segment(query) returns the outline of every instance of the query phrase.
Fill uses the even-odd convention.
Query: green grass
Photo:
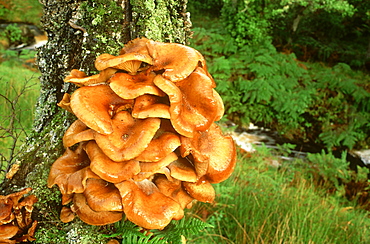
[[[20,146],[24,141],[27,135],[31,131],[35,108],[35,104],[40,91],[39,92],[40,87],[38,79],[39,74],[36,69],[30,70],[29,67],[24,66],[24,61],[33,57],[34,53],[30,52],[26,52],[18,57],[16,53],[7,51],[7,52],[2,53],[3,62],[0,63],[0,142],[0,164],[2,172],[0,175],[0,181],[4,178],[3,171],[7,169],[8,163],[14,160]]]
[[[269,166],[274,158],[263,152],[257,152],[250,157],[240,156],[235,172],[228,180],[215,186],[216,192],[219,194],[214,205],[198,204],[194,210],[197,215],[215,227],[208,228],[200,235],[192,238],[189,243],[211,244],[232,243],[238,244],[251,243],[282,243],[286,244],[311,243],[370,243],[370,221],[368,212],[356,208],[354,203],[346,201],[342,196],[330,195],[325,194],[324,189],[317,189],[313,183],[301,176],[302,172],[283,167],[279,169]]]

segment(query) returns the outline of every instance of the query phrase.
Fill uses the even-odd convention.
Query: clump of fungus
[[[23,197],[30,192],[32,188],[26,188],[22,190],[5,196],[0,195],[0,243],[8,243],[10,244],[31,241],[35,240],[34,236],[37,225],[37,221],[32,219],[33,206],[37,199],[35,195],[30,195]]]
[[[124,216],[134,223],[146,229],[162,229],[168,225],[171,220],[181,219],[184,215],[184,209],[192,206],[193,201],[214,202],[215,192],[212,184],[226,180],[233,172],[236,160],[235,146],[231,137],[223,135],[219,127],[215,122],[221,118],[224,112],[223,102],[215,89],[215,82],[207,70],[204,58],[198,51],[183,45],[171,43],[163,43],[141,38],[132,41],[125,45],[118,56],[103,54],[96,59],[95,66],[100,73],[89,77],[82,71],[72,70],[65,80],[80,87],[71,95],[65,95],[59,106],[75,114],[77,119],[66,132],[63,138],[65,153],[53,164],[49,175],[48,186],[58,185],[62,195],[62,204],[61,221],[66,222],[72,221],[75,215],[87,223],[93,225],[104,225],[118,221]]]

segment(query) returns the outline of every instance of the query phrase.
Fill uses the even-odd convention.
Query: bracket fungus
[[[185,208],[191,208],[193,201],[214,202],[215,192],[212,184],[226,180],[232,174],[236,161],[235,146],[231,136],[224,136],[216,122],[222,118],[224,107],[220,95],[215,91],[216,83],[208,72],[204,58],[198,51],[180,44],[156,42],[145,38],[132,40],[125,46],[118,56],[103,54],[96,59],[95,66],[100,73],[90,76],[81,71],[73,70],[64,80],[77,85],[77,90],[71,94],[65,95],[59,106],[73,113],[78,118],[67,130],[62,140],[66,151],[51,167],[48,182],[49,188],[57,184],[62,194],[62,207],[61,218],[63,222],[72,221],[75,215],[87,223],[94,225],[103,225],[116,222],[124,217],[145,229],[163,229],[172,221],[183,218]]]

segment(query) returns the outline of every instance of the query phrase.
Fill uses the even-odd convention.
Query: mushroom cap
[[[199,181],[195,183],[191,182],[183,182],[183,186],[190,196],[198,200],[198,201],[210,203],[214,201],[215,197],[215,191],[213,187],[209,182],[205,181]]]
[[[197,68],[189,77],[178,82],[174,83],[160,75],[155,76],[154,82],[158,87],[168,95],[170,102],[170,119],[173,126],[178,133],[187,137],[193,137],[194,131],[203,131],[209,128],[210,125],[219,117],[220,111],[223,111],[223,106],[221,107],[218,101],[218,97],[214,98],[213,83],[204,73],[201,68]]]
[[[169,132],[165,132],[160,135],[152,140],[149,144],[147,148],[138,156],[135,159],[142,162],[154,162],[158,161],[162,159],[172,152],[176,150],[181,144],[179,136],[173,133]]]
[[[15,236],[17,233],[19,229],[17,226],[11,224],[7,224],[5,225],[1,225],[0,228],[0,242],[2,241],[6,241],[11,238]],[[15,241],[14,242],[15,244]]]
[[[138,174],[140,171],[140,163],[136,160],[132,160],[120,162],[116,162],[112,160],[107,156],[103,152],[93,140],[86,145],[86,151],[91,161],[90,167],[92,171],[98,175],[102,179],[112,183],[118,183],[122,181],[127,180]]]
[[[197,176],[194,166],[190,163],[188,159],[180,157],[169,165],[167,167],[169,168],[171,176],[172,177],[179,180],[189,182],[197,182],[198,179]]]
[[[86,199],[86,201],[90,208],[95,211],[123,211],[121,197],[119,192],[117,188],[112,184],[100,179],[88,179],[86,182],[86,188],[83,193]]]
[[[121,220],[123,215],[123,213],[122,212],[114,211],[95,211],[90,208],[86,201],[86,200],[85,196],[81,193],[77,194],[74,194],[73,203],[71,207],[72,211],[76,213],[82,221],[83,221],[88,224],[93,225],[98,225],[96,226],[111,224]]]
[[[0,224],[4,224],[3,220],[4,221],[7,222],[10,218],[10,216],[12,212],[13,205],[13,201],[10,199],[0,199]]]
[[[107,135],[95,133],[95,139],[98,145],[107,156],[114,161],[119,162],[130,160],[140,155],[144,151],[151,141],[160,126],[160,119],[156,118],[150,118],[141,120],[139,119],[134,119],[128,111],[121,111],[114,116],[112,120],[112,130],[114,133]]]
[[[153,58],[154,61],[151,69],[155,71],[164,70],[162,75],[167,79],[173,82],[177,82],[186,78],[199,66],[199,63],[205,63],[204,58],[199,52],[192,48],[187,46],[175,43],[165,43],[150,41],[148,48],[150,54]]]
[[[63,137],[63,144],[65,148],[73,146],[73,145],[83,141],[87,141],[92,140],[94,139],[94,135],[93,130],[89,129],[83,122],[77,119],[74,123],[73,122],[69,128],[68,128]]]
[[[64,223],[72,222],[75,217],[75,215],[73,211],[68,207],[63,206],[61,210],[60,216],[60,220]]]
[[[68,111],[68,112],[73,113],[73,112],[70,106],[70,96],[71,98],[70,94],[66,93],[63,96],[62,100],[58,103],[56,104],[60,107]]]
[[[134,118],[138,118],[142,119],[151,117],[152,118],[161,118],[170,119],[169,105],[165,104],[166,103],[161,103],[161,98],[153,95],[149,95],[145,94],[145,95],[140,96],[135,99],[134,106],[132,111],[132,115]]]
[[[159,88],[154,85],[153,80],[156,75],[153,71],[149,73],[140,73],[135,75],[131,75],[126,73],[117,73],[110,78],[109,83],[111,88],[116,94],[122,98],[127,99],[133,99],[144,94],[150,94],[158,96],[166,96]]]
[[[164,167],[168,166],[170,163],[176,160],[177,160],[178,156],[173,151],[166,156],[160,160],[155,162],[140,162],[141,171],[144,172],[153,172],[153,174]]]
[[[99,55],[95,61],[95,65],[96,69],[100,71],[109,68],[113,68],[121,70],[124,70],[130,73],[137,73],[135,72],[148,68],[146,67],[142,67],[142,63],[152,65],[153,61],[151,57],[144,53],[140,53],[133,52],[129,53],[126,53],[118,56],[114,56],[107,53]]]
[[[168,180],[165,176],[161,175],[159,175],[153,181],[159,190],[161,192],[165,195],[172,198],[173,199],[180,204],[181,208],[183,209],[189,207],[194,199],[194,198],[189,195],[182,186],[182,184],[180,180],[172,179],[174,180]]]
[[[154,183],[148,180],[144,180],[140,182],[135,182],[130,180],[115,184],[119,190],[122,198],[122,202],[126,216],[130,221],[146,229],[162,229],[168,225],[172,219],[180,219],[183,215],[183,210],[179,204],[174,200],[166,196],[158,190]]]
[[[138,53],[142,54],[149,55],[148,46],[150,43],[152,41],[144,37],[142,38],[137,38],[126,43],[122,49],[121,49],[119,54],[122,55],[126,54],[127,53]]]
[[[64,80],[64,82],[72,83],[80,87],[83,86],[88,86],[102,84],[106,83],[112,75],[114,75],[117,71],[117,69],[112,68],[108,68],[103,70],[98,74],[97,74],[90,76],[80,76],[79,74],[75,75],[78,70],[72,70],[70,74]],[[78,72],[82,72],[84,75],[85,73],[81,71]]]
[[[78,89],[72,94],[70,103],[73,111],[76,116],[87,126],[97,132],[103,134],[110,134],[113,132],[111,115],[112,117],[111,109],[116,106],[125,105],[133,102],[130,100],[126,100],[121,98],[112,91],[108,85],[97,85],[95,86],[85,86]]]
[[[233,172],[236,162],[236,149],[232,137],[222,135],[221,129],[214,122],[208,130],[195,133],[193,138],[180,137],[182,144],[180,147],[180,151],[183,158],[191,153],[194,158],[194,164],[199,178],[203,176],[211,183],[218,183],[227,179]],[[206,173],[199,174],[198,167],[202,167],[202,165],[208,165]]]
[[[59,188],[62,194],[67,194],[68,179],[72,174],[84,168],[89,165],[89,161],[87,156],[81,145],[74,151],[68,148],[67,148],[64,154],[55,161],[52,166],[49,174],[47,184],[50,189],[55,183]]]

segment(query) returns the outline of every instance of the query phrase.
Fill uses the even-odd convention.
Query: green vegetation
[[[331,155],[319,154],[305,162],[298,160],[291,162],[281,162],[278,158],[274,158],[266,148],[261,148],[251,155],[239,155],[239,163],[232,177],[221,184],[215,185],[216,191],[219,195],[214,205],[204,204],[198,204],[196,213],[214,227],[205,229],[205,231],[193,237],[189,243],[273,243],[367,243],[370,239],[370,235],[368,231],[370,227],[370,221],[368,213],[356,207],[356,203],[347,201],[344,197],[344,184],[335,184],[336,181],[348,180],[348,176],[341,175],[349,172],[344,169],[346,165],[345,160],[335,158]],[[367,181],[363,174],[350,176],[356,182]],[[282,165],[278,168],[272,166],[277,161]],[[321,167],[321,170],[314,170],[315,167]],[[321,178],[321,185],[317,184]],[[338,173],[333,175],[334,170]],[[324,170],[322,165],[326,165]],[[341,168],[336,168],[339,164]]]
[[[34,52],[26,52],[18,57],[15,52],[7,51],[2,54],[2,62],[0,64],[0,107],[2,108],[0,114],[1,123],[0,130],[0,164],[1,168],[0,181],[2,181],[5,172],[9,163],[14,161],[19,153],[20,147],[31,130],[34,116],[36,100],[39,94],[39,87],[38,74],[33,66],[33,62]]]

